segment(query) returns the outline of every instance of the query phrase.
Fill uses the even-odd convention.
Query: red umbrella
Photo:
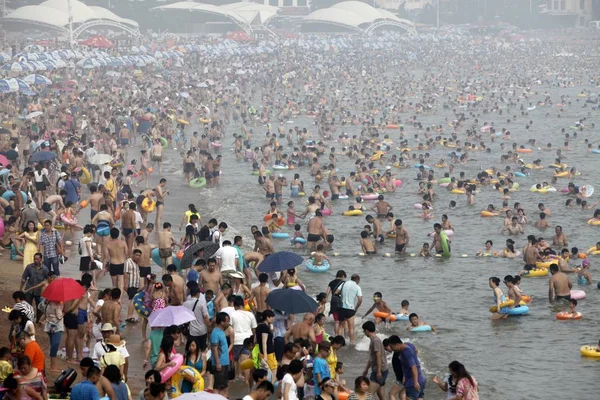
[[[10,162],[5,156],[0,154],[0,164],[3,164],[1,165],[6,166],[10,164]]]
[[[91,37],[86,40],[80,42],[80,44],[85,45],[90,47],[103,48],[109,48],[113,47],[113,43],[105,37],[101,35],[97,35],[92,37]]]
[[[49,301],[63,302],[80,298],[85,293],[85,289],[75,280],[71,278],[59,278],[56,279],[48,285],[42,294],[43,298]]]

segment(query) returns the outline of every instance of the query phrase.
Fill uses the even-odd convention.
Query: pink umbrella
[[[10,162],[5,156],[0,154],[0,164],[2,164],[4,166],[8,165],[9,163],[10,165]]]

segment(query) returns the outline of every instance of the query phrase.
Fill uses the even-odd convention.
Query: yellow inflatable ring
[[[454,194],[464,194],[466,193],[465,189],[457,189],[459,188],[451,190],[451,193]]]
[[[181,387],[184,379],[192,383],[192,392],[200,392],[204,390],[204,380],[202,376],[199,371],[192,367],[185,365],[187,366],[181,366],[177,372],[170,378],[171,385],[168,390],[168,398],[175,398],[181,396]]]
[[[91,179],[91,175],[88,169],[84,167],[82,167],[81,172],[80,181],[82,184],[86,184],[86,185],[90,183],[92,178]]]
[[[489,211],[483,210],[480,213],[481,217],[492,217],[498,215],[494,213]]]
[[[600,225],[600,220],[594,220],[594,218],[587,220],[587,224],[592,225]]]
[[[536,268],[542,269],[546,269],[550,267],[551,264],[556,263],[558,262],[556,261],[547,261],[545,262],[536,262],[535,264]]]
[[[600,255],[600,250],[595,247],[597,246],[593,246],[588,249],[588,253],[592,255]]]
[[[514,300],[510,299],[502,303],[500,303],[500,308],[509,307],[513,305],[514,304]],[[490,307],[489,311],[492,313],[498,312],[497,311],[497,306],[495,305],[491,307]],[[520,303],[521,306],[523,306],[527,304],[525,301],[521,300]]]
[[[348,210],[343,212],[342,215],[347,216],[361,216],[362,214],[362,210]]]
[[[152,212],[155,210],[156,206],[156,202],[147,197],[142,201],[142,202],[141,206],[144,211],[148,213]]]
[[[211,119],[207,118],[200,118],[199,121],[200,123],[207,124],[211,122]]]
[[[582,356],[600,358],[600,353],[595,346],[583,346],[580,348],[580,352]]]

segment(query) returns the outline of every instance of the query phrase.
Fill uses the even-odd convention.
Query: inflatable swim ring
[[[259,176],[260,171],[258,170],[254,170],[252,173],[252,175]],[[272,171],[267,169],[265,170],[264,171],[265,176],[271,175],[270,174],[271,172]]]
[[[579,311],[574,315],[570,312],[558,312],[556,315],[556,319],[559,320],[578,320],[582,319],[582,315]]]
[[[443,255],[445,257],[450,257],[450,248],[448,239],[447,235],[445,231],[441,231],[440,234],[440,240],[442,245]]]
[[[282,232],[274,232],[270,235],[275,239],[286,239],[290,237],[289,234],[290,233]]]
[[[456,194],[465,194],[466,192],[466,190],[464,189],[460,189],[456,188],[458,189],[454,189],[449,193]]]
[[[518,307],[510,308],[509,307],[507,314],[510,316],[515,316],[524,315],[529,313],[529,307],[527,306],[516,306]]]
[[[306,244],[307,240],[305,238],[301,237],[297,237],[291,240],[292,244],[297,243],[302,244]]]
[[[171,357],[170,362],[174,362],[175,364],[174,366],[170,366],[165,368],[160,371],[161,379],[161,383],[165,383],[167,381],[177,372],[182,365],[183,363],[183,356],[180,354],[175,354]]]
[[[585,345],[580,348],[580,352],[582,356],[600,358],[600,351],[597,351],[597,347],[593,346]]]
[[[406,314],[399,314],[393,313],[391,314],[378,311],[373,312],[373,316],[383,319],[387,319],[389,316],[389,320],[392,321],[409,320],[409,316]]]
[[[328,208],[325,208],[321,210],[321,212],[323,216],[328,216],[332,215],[333,211],[332,210]]]
[[[285,220],[282,216],[278,216],[277,220],[277,224],[278,226],[282,226],[285,224]],[[268,214],[264,216],[263,220],[266,222],[270,221],[272,219],[272,215],[270,214]]]
[[[285,165],[273,165],[272,168],[274,170],[288,170],[289,168],[289,166]]]
[[[182,394],[181,389],[183,381],[184,379],[192,383],[192,393],[196,392],[200,392],[204,390],[204,380],[202,376],[199,371],[192,367],[187,365],[183,365],[179,367],[177,372],[172,375],[171,380],[171,384],[167,391],[167,393],[169,398],[177,398]]]
[[[76,225],[78,221],[76,217],[70,217],[66,215],[62,214],[61,216],[61,220],[66,224],[71,226]]]
[[[141,292],[136,293],[133,298],[133,302],[134,310],[142,317],[147,319],[151,312],[151,310],[145,305],[144,300],[145,292],[143,291],[139,291]]]
[[[554,260],[550,260],[552,261],[538,262],[535,263],[536,268],[541,269],[545,269],[549,268],[551,264],[554,264],[558,262]]]
[[[584,299],[586,298],[586,294],[585,291],[581,290],[571,290],[570,293],[572,299],[579,300]]]
[[[342,212],[342,215],[345,216],[361,216],[363,212],[361,211],[363,210],[349,210]],[[600,255],[600,252],[599,253]]]
[[[522,275],[524,277],[543,277],[548,275],[549,274],[549,270],[547,269],[532,269],[532,270],[524,272]]]
[[[222,143],[218,142],[211,142],[211,146],[218,149],[222,147]]]
[[[308,259],[305,263],[306,268],[310,271],[313,272],[319,273],[328,271],[330,269],[330,265],[328,261],[323,259],[322,264],[323,265],[317,266],[313,264],[313,259]]]
[[[496,216],[498,215],[494,213],[486,210],[482,210],[480,213],[481,217],[491,217]]]
[[[413,332],[427,332],[432,331],[432,329],[430,325],[420,325],[422,326],[412,327],[411,327],[410,331]]]
[[[88,185],[91,181],[91,175],[88,169],[84,167],[82,167],[81,170],[80,183]]]
[[[160,140],[161,146],[164,148],[162,149],[167,149],[168,147],[168,140],[166,138],[162,137],[158,140]]]
[[[364,200],[377,200],[379,195],[372,193],[374,194],[369,194],[361,195],[360,197]]]
[[[206,186],[206,179],[203,177],[199,177],[191,180],[190,179],[189,185],[190,187],[195,188],[202,188]]]
[[[587,224],[592,225],[600,225],[600,220],[596,220],[593,218],[592,218],[587,221]]]
[[[526,148],[525,148],[521,148],[517,149],[517,152],[520,153],[530,153],[534,150]]]
[[[142,201],[141,207],[145,212],[149,213],[154,211],[156,207],[156,202],[147,197]]]

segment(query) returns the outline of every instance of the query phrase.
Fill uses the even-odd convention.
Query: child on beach
[[[371,307],[366,311],[363,317],[364,319],[369,314],[376,308],[380,312],[391,314],[392,310],[384,300],[382,300],[382,292],[375,292],[373,296],[373,303]],[[383,321],[381,318],[377,317],[375,319],[376,324],[377,324]]]
[[[299,216],[295,213],[295,206],[293,201],[289,201],[287,204],[288,208],[286,212],[287,220],[287,225],[291,226],[296,224],[295,223],[295,218]]]
[[[424,243],[422,248],[419,252],[419,257],[427,257],[431,256],[429,247],[429,243]]]
[[[325,292],[321,292],[316,296],[316,300],[318,304],[318,306],[314,313],[316,315],[320,314],[324,314],[325,312],[327,301],[327,297]]]
[[[299,224],[295,224],[294,227],[294,232],[292,240],[292,244],[293,244],[298,248],[302,247],[306,242],[306,241],[301,230],[301,225]],[[304,239],[304,243],[302,243],[302,240],[295,240],[297,239]]]

